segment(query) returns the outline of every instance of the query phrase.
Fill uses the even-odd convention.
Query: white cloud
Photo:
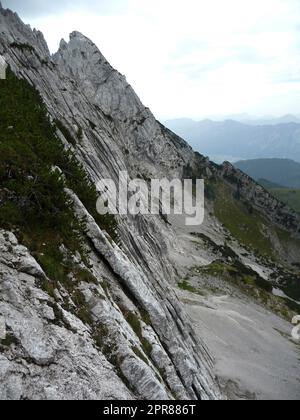
[[[114,66],[124,73],[144,102],[159,118],[182,117],[186,116],[197,118],[211,114],[225,114],[246,112],[268,114],[298,113],[300,90],[300,56],[299,52],[300,38],[299,22],[300,18],[299,0],[185,0],[105,0],[73,1],[71,6],[69,1],[51,2],[21,2],[7,0],[2,3],[7,6],[11,3],[27,4],[27,9],[22,11],[28,22],[43,31],[53,52],[57,47],[61,37],[68,38],[68,34],[76,29],[82,32],[93,40]]]

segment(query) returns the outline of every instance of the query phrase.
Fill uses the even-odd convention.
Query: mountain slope
[[[257,182],[265,188],[275,197],[286,204],[291,208],[297,211],[298,212],[300,212],[300,190],[298,189],[292,189],[285,187],[281,187],[281,186],[266,180],[262,179],[261,179]]]
[[[231,120],[220,122],[208,120],[197,122],[190,120],[172,120],[165,123],[169,128],[182,137],[187,139],[196,150],[209,156],[220,163],[225,160],[236,161],[244,159],[275,158],[282,158],[293,159],[300,163],[300,125],[296,123],[290,123],[274,125],[249,125],[239,122]]]
[[[99,229],[91,215],[87,213],[73,186],[74,192],[65,190],[76,207],[76,217],[88,220],[85,230],[86,238],[81,245],[87,248],[89,258],[88,265],[61,237],[60,246],[56,250],[61,261],[56,271],[48,270],[48,265],[43,265],[46,274],[40,274],[45,292],[44,307],[52,320],[63,332],[70,327],[78,338],[85,328],[90,348],[84,357],[88,359],[95,353],[104,361],[103,367],[113,368],[125,384],[129,392],[137,398],[153,399],[186,398],[198,399],[217,398],[220,393],[211,373],[212,360],[206,349],[193,332],[175,294],[166,281],[172,274],[172,266],[160,256],[165,240],[160,240],[164,222],[160,219],[150,221],[118,220],[118,234],[122,241],[122,250]],[[123,78],[114,71],[116,85],[109,88],[104,99],[110,104],[116,100],[119,109],[119,99],[125,100],[119,121],[117,116],[107,115],[80,86],[81,79],[67,76],[67,68],[58,68],[59,64],[53,61],[41,34],[28,28],[12,12],[1,9],[0,18],[2,33],[0,52],[6,59],[14,73],[33,84],[40,92],[53,121],[57,122],[57,135],[66,147],[74,151],[95,184],[101,178],[113,177],[116,181],[120,170],[134,171],[126,162],[128,154],[124,152],[126,147],[133,148],[136,154],[146,156],[144,174],[157,156],[180,168],[192,154],[192,150],[183,142],[167,134],[143,106]],[[46,345],[52,360],[45,358],[45,363],[60,363],[59,345],[51,337],[51,327],[48,334],[42,313],[22,313],[22,307],[16,307],[14,301],[5,304],[1,298],[1,307],[8,336],[14,337],[14,342],[4,348],[3,362],[8,369],[14,369],[9,360],[15,360],[19,351],[26,350],[25,342],[33,340],[30,330],[18,330],[19,319],[25,317],[29,326],[39,322],[41,332],[36,349],[42,351]],[[52,384],[44,377],[40,376],[40,381],[44,381],[45,387],[37,386],[29,372],[25,382],[20,380],[20,396],[29,399],[33,391],[38,398],[45,398],[45,390],[54,386],[51,394],[59,399],[63,383],[57,378]],[[73,33],[70,48],[75,44],[81,59],[88,63],[81,54],[82,50],[94,56],[99,63],[98,74],[101,83],[101,75],[112,71],[100,53],[91,42],[79,34]],[[71,284],[56,275],[68,259],[72,267],[67,266],[67,278],[72,279]],[[87,393],[85,388],[72,395],[80,399],[95,396],[92,385]],[[32,351],[26,365],[29,370],[31,365],[43,366],[37,353],[33,358]],[[0,378],[3,395],[8,395],[11,390],[4,377]],[[127,117],[131,118],[127,123],[132,133],[125,137],[123,122]],[[13,127],[18,116],[12,109],[8,123]],[[44,254],[43,249],[36,245],[30,247],[31,253]],[[25,279],[33,284],[39,283],[34,275]],[[78,270],[88,271],[75,281]],[[36,377],[43,374],[39,368],[31,373]],[[20,379],[23,373],[15,368],[15,376]],[[77,367],[70,364],[66,366],[70,373]],[[66,348],[65,352],[69,355],[77,349]],[[59,171],[67,172],[57,160]],[[78,313],[72,309],[77,308],[83,316],[81,322]],[[20,300],[25,308],[24,295],[19,295]],[[15,259],[13,247],[9,258]],[[30,245],[22,241],[22,234],[17,235],[24,245]],[[6,271],[6,259],[1,269]],[[79,383],[85,380],[79,373]],[[11,272],[7,281],[14,280]],[[14,195],[14,184],[9,191]],[[94,380],[90,371],[89,381]],[[37,101],[33,106],[41,107]],[[102,392],[99,388],[98,399]],[[16,225],[13,230],[19,232]]]
[[[300,190],[298,189],[281,188],[275,187],[277,188],[273,188],[269,189],[270,193],[276,197],[278,199],[285,203],[293,209],[300,213]]]
[[[249,160],[236,162],[235,166],[256,180],[265,179],[272,182],[284,187],[295,188],[295,189],[300,188],[300,164],[292,160],[282,159],[259,159],[255,160]]]
[[[291,207],[293,209],[299,212],[300,210],[300,164],[291,160],[281,159],[259,159],[257,160],[241,161],[234,163],[235,166],[253,178],[258,181],[258,183],[264,187],[275,197]]]
[[[14,13],[0,8],[1,38],[0,51],[10,66],[9,78],[0,85],[4,98],[13,90],[18,96],[18,113],[14,110],[13,94],[2,111],[1,146],[25,166],[18,170],[7,152],[1,155],[0,316],[0,394],[2,399],[179,399],[260,398],[278,395],[293,399],[297,397],[298,353],[287,337],[290,319],[299,309],[299,251],[300,217],[270,195],[250,178],[229,164],[218,166],[193,151],[187,143],[156,121],[149,109],[144,107],[124,77],[111,67],[93,43],[77,31],[71,34],[69,43],[62,41],[58,53],[51,58],[42,34],[25,26]],[[118,216],[112,220],[98,219],[91,204],[95,199],[94,185],[102,178],[111,178],[117,182],[120,170],[127,170],[131,178],[204,177],[206,181],[207,206],[205,223],[199,227],[186,228],[183,217],[137,216]],[[228,362],[226,370],[220,367],[219,349],[232,337],[241,334],[242,302],[252,308],[257,330],[270,329],[268,344],[255,338],[255,333],[247,340],[235,341],[235,349],[242,358],[254,346],[261,358],[253,368],[253,381],[248,381],[247,368],[252,360],[241,359],[238,371]],[[207,330],[214,331],[221,313],[232,320],[227,330],[215,331],[220,340],[217,346]],[[232,297],[238,311],[230,314],[216,304],[219,294]],[[283,369],[273,354],[288,348],[289,352]],[[240,219],[236,226],[229,217],[236,208]],[[19,209],[28,211],[33,220],[20,218]],[[51,217],[40,218],[39,203]],[[203,324],[204,311],[210,311],[210,320]],[[256,372],[266,371],[264,385]],[[258,216],[254,225],[251,212]],[[208,350],[203,337],[212,345]],[[193,315],[193,325],[186,312]],[[14,212],[6,211],[13,205]]]

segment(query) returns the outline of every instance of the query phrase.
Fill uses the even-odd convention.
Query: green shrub
[[[189,284],[187,280],[183,280],[183,281],[178,283],[178,287],[183,290],[188,291],[192,293],[197,293],[197,291],[194,287]]]
[[[24,51],[35,52],[35,48],[30,45],[31,44],[23,43],[14,42],[10,44],[11,49],[12,48],[16,48],[24,52]]]
[[[10,230],[16,231],[21,241],[31,250],[36,253],[36,257],[50,278],[62,279],[71,267],[66,267],[59,249],[62,244],[71,252],[79,252],[84,260],[88,260],[85,250],[85,236],[86,228],[84,220],[79,220],[74,214],[72,202],[65,192],[65,187],[72,189],[83,203],[87,209],[95,218],[100,227],[107,230],[112,237],[117,240],[117,224],[113,216],[102,217],[96,213],[96,203],[98,196],[94,185],[71,151],[66,151],[56,135],[57,126],[50,123],[45,106],[38,92],[24,80],[17,78],[9,68],[7,74],[7,79],[0,84],[0,226]],[[52,167],[58,167],[63,171],[65,178],[61,176],[60,171],[54,171]]]

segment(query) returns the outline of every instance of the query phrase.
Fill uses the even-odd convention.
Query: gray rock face
[[[116,374],[113,367],[96,347],[89,333],[88,329],[81,321],[70,314],[65,314],[66,321],[64,327],[59,325],[58,319],[53,310],[54,304],[53,299],[39,287],[40,277],[44,275],[26,249],[18,244],[16,238],[10,233],[1,230],[0,235],[0,315],[0,399],[130,399],[134,398]],[[26,265],[20,266],[18,261],[26,261]]]
[[[90,398],[199,399],[220,399],[220,392],[213,374],[213,362],[204,344],[197,338],[179,301],[170,284],[174,276],[174,269],[166,251],[176,236],[160,217],[118,218],[122,251],[102,232],[75,195],[69,191],[74,201],[76,214],[86,216],[88,221],[88,235],[93,244],[91,255],[93,266],[92,274],[97,281],[96,285],[83,283],[75,286],[73,293],[82,293],[91,318],[88,324],[78,318],[70,293],[61,285],[51,293],[42,287],[45,275],[26,249],[17,244],[15,237],[7,250],[6,232],[0,236],[3,246],[1,253],[1,284],[3,288],[0,299],[0,314],[9,334],[1,349],[0,389],[2,398],[25,398],[36,399],[71,398],[86,399]],[[62,41],[59,52],[52,58],[42,35],[26,26],[12,12],[0,9],[1,39],[0,52],[17,75],[27,80],[39,90],[52,118],[60,120],[76,139],[79,130],[83,133],[75,151],[87,171],[95,182],[104,177],[117,180],[120,170],[127,170],[131,176],[155,177],[159,175],[182,174],[182,168],[193,158],[192,148],[161,126],[139,100],[123,76],[113,70],[93,44],[79,33],[72,33],[69,45]],[[68,144],[62,133],[57,132],[63,143]]]
[[[285,228],[297,237],[300,237],[300,215],[275,198],[260,185],[253,181],[253,179],[238,169],[228,162],[225,162],[222,166],[220,172],[222,177],[239,188],[240,194],[248,200],[254,206],[262,212],[274,223]]]
[[[84,267],[94,280],[75,282],[71,292],[54,279],[47,279],[42,269],[27,249],[20,244],[11,232],[0,232],[0,399],[150,399],[220,399],[221,395],[214,371],[214,362],[210,352],[202,341],[201,328],[206,328],[199,319],[195,332],[174,287],[195,266],[209,264],[221,256],[213,249],[197,249],[194,238],[178,222],[167,223],[159,216],[144,217],[118,216],[118,229],[121,243],[118,247],[107,234],[101,230],[75,194],[68,189],[76,214],[87,219],[87,233],[92,268]],[[149,109],[145,108],[125,78],[112,68],[94,44],[80,33],[72,32],[69,43],[62,41],[58,52],[51,57],[42,34],[23,24],[15,13],[0,8],[0,23],[1,31],[0,52],[18,77],[23,78],[38,89],[47,107],[51,119],[60,120],[76,141],[76,146],[70,145],[61,131],[57,133],[63,144],[72,148],[95,184],[102,178],[111,178],[118,183],[119,171],[127,171],[131,178],[145,178],[180,177],[187,172],[202,173],[209,178],[214,176],[230,182],[232,168],[214,166],[206,158],[194,153],[188,144],[157,122]],[[299,229],[299,220],[295,214],[289,213],[289,224],[281,214],[282,209],[277,202],[271,203],[271,197],[263,191],[256,192],[257,184],[238,173],[243,185],[242,194],[257,205],[270,219],[292,231]],[[231,239],[214,216],[207,212],[206,223],[198,230],[220,246]],[[88,317],[83,318],[74,304],[74,296],[79,296]]]
[[[145,108],[131,87],[123,76],[114,69],[110,65],[92,42],[78,32],[70,34],[70,41],[67,45],[63,40],[58,51],[54,56],[54,60],[61,72],[68,77],[74,77],[82,90],[99,111],[112,122],[115,129],[116,139],[120,148],[125,148],[130,157],[125,164],[132,166],[132,170],[148,171],[150,175],[158,172],[167,173],[174,170],[179,174],[182,167],[193,159],[193,151],[185,142],[169,132],[156,121],[149,109]],[[140,164],[134,165],[135,157]]]

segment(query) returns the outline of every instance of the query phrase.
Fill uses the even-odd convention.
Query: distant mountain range
[[[246,114],[244,115],[236,116],[236,118],[233,117],[224,119],[225,120],[234,120],[241,123],[249,125],[277,125],[282,124],[295,123],[300,124],[300,116],[296,116],[292,114],[288,114],[281,117],[276,117],[267,116],[259,118],[252,117]]]
[[[170,120],[165,122],[168,128],[191,143],[194,148],[201,153],[207,155],[213,160],[219,163],[227,160],[232,162],[245,159],[272,158],[282,158],[291,159],[300,162],[300,121],[297,117],[291,116],[287,116],[277,120],[253,120],[243,123],[237,121],[231,120],[220,122],[209,120],[205,120],[198,122],[188,119],[184,119]]]

